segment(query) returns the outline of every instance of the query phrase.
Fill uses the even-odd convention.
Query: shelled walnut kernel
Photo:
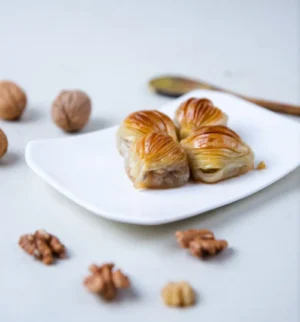
[[[162,297],[165,304],[165,305],[173,307],[185,307],[193,305],[195,302],[195,295],[194,291],[190,285],[186,282],[182,281],[177,283],[171,282],[169,283],[163,288],[162,293]]]
[[[214,235],[211,231],[204,229],[198,230],[176,231],[176,237],[178,242],[181,247],[189,249],[190,253],[196,257],[200,257],[202,258],[220,253],[223,250],[229,246],[226,240],[216,240]]]
[[[42,261],[44,264],[49,265],[53,263],[55,258],[66,258],[66,251],[65,247],[56,236],[52,235],[41,229],[42,230],[38,230],[33,234],[26,234],[21,236],[19,240],[19,244],[21,248],[25,250],[28,254],[33,256],[37,259]]]
[[[112,271],[115,264],[107,263],[109,264],[103,264],[102,266],[98,266],[94,264],[90,266],[89,270],[91,274],[84,280],[84,284],[90,292],[100,295],[107,301],[112,301],[116,297],[117,293],[117,289],[124,289],[130,287],[130,282],[127,276],[122,273],[121,270]]]

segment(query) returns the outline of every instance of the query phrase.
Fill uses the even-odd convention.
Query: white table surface
[[[66,136],[53,124],[49,115],[51,102],[60,89],[67,88],[80,88],[87,91],[93,99],[93,113],[91,121],[85,131],[98,130],[119,122],[132,110],[158,107],[169,100],[149,93],[146,84],[148,78],[159,73],[175,72],[201,78],[244,93],[300,104],[300,32],[299,28],[300,10],[296,0],[202,1],[123,1],[99,1],[55,0],[46,2],[30,0],[26,1],[0,1],[0,78],[15,80],[23,86],[29,97],[28,109],[20,122],[11,123],[0,121],[0,126],[7,134],[9,141],[9,152],[0,162],[0,255],[0,322],[73,321],[176,321],[291,322],[299,321],[299,268],[300,168],[265,190],[246,199],[185,221],[157,227],[142,227],[117,223],[102,219],[82,209],[60,195],[46,184],[27,167],[24,158],[25,145],[31,140]],[[85,291],[81,284],[90,263],[112,261],[132,277],[133,289],[115,304],[105,304]],[[52,267],[46,267],[27,256],[17,245],[19,235],[42,227],[58,235],[70,250],[70,258]],[[177,247],[174,237],[175,230],[198,227],[211,228],[220,238],[226,238],[232,247],[231,251],[207,262],[198,261]],[[168,280],[188,280],[197,289],[199,300],[195,307],[181,311],[164,307],[160,297],[160,289]]]

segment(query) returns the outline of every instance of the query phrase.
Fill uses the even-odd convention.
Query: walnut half
[[[33,234],[26,234],[21,236],[19,240],[19,244],[21,248],[25,250],[28,254],[33,256],[37,259],[42,261],[44,264],[49,265],[53,263],[55,258],[66,258],[66,251],[65,247],[56,236],[52,235],[41,229],[42,230],[38,230]]]
[[[89,270],[91,274],[84,280],[84,284],[90,292],[100,295],[106,300],[109,301],[113,300],[117,294],[117,289],[122,289],[130,287],[130,282],[127,276],[123,274],[120,270],[113,271],[114,264],[109,263],[98,266],[94,264],[90,266]]]
[[[182,281],[183,282],[176,282],[178,283],[172,282],[169,283],[163,288],[162,293],[162,297],[165,304],[165,305],[173,307],[185,307],[193,305],[195,302],[195,295],[194,291],[190,285],[186,282]]]
[[[216,240],[214,235],[211,231],[204,229],[198,230],[177,231],[175,235],[180,246],[184,248],[188,248],[191,254],[196,257],[200,257],[202,258],[219,253],[229,246],[226,240]]]

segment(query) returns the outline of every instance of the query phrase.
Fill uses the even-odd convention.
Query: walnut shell
[[[4,156],[7,150],[8,146],[8,141],[6,136],[4,132],[0,129],[0,158]]]
[[[16,84],[10,81],[0,81],[0,118],[7,120],[17,120],[22,114],[27,104],[27,100],[25,92]]]
[[[68,132],[75,132],[81,130],[87,123],[89,119],[91,112],[91,101],[88,95],[82,91],[78,90],[65,90],[60,93],[54,101],[52,105],[52,118],[56,125],[64,130]]]

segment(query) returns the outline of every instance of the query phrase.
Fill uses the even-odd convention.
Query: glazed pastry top
[[[126,137],[133,137],[138,138],[146,134],[153,132],[161,132],[170,135],[173,139],[177,141],[176,127],[174,123],[168,116],[163,113],[156,110],[143,110],[145,111],[140,111],[132,113],[124,120],[121,126],[120,131],[120,135]]]
[[[176,162],[185,161],[187,158],[184,150],[179,143],[175,142],[171,137],[165,134],[161,133],[154,132],[144,136],[136,142],[132,148],[131,153],[135,153],[141,159],[146,163],[152,164],[151,168],[161,167],[165,164],[167,166]]]
[[[199,99],[195,98],[191,98],[186,101],[182,103],[179,107],[176,112],[176,121],[180,127],[180,136],[182,140],[192,132],[196,130],[203,126],[212,125],[227,125],[227,115],[218,108],[214,106],[212,102],[205,98]]]

